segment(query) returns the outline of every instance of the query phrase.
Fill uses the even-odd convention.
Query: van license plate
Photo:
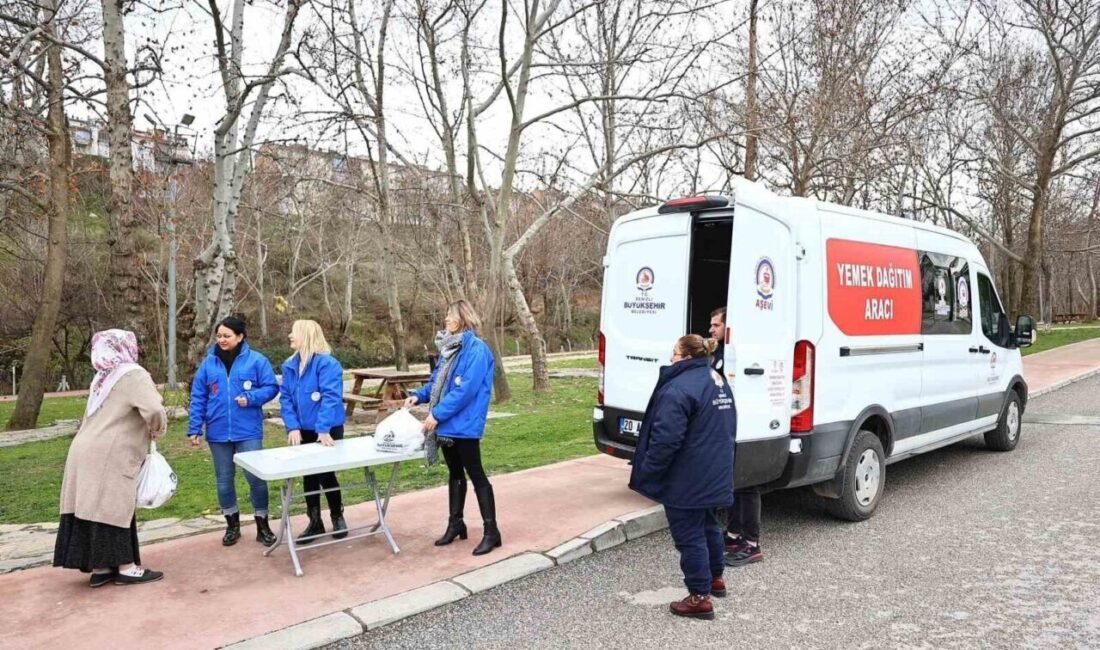
[[[634,437],[638,437],[641,427],[641,421],[627,418],[619,418],[619,426],[620,434],[625,435],[629,435]]]

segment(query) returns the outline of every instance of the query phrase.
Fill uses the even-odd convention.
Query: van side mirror
[[[1034,321],[1030,316],[1022,315],[1018,317],[1014,335],[1014,339],[1017,347],[1022,348],[1030,347],[1034,343],[1035,339]]]

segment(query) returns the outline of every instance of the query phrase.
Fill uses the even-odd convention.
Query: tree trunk
[[[533,314],[525,297],[523,288],[515,269],[514,260],[511,256],[506,256],[504,262],[504,270],[508,284],[509,292],[520,319],[526,338],[531,349],[533,380],[533,390],[537,393],[546,393],[550,391],[550,384],[548,374],[547,352],[545,340],[541,334]]]
[[[758,128],[756,110],[756,88],[758,72],[757,59],[757,16],[758,0],[750,0],[748,52],[748,73],[746,79],[746,96],[745,100],[746,118],[746,129],[745,178],[749,180],[755,180],[758,145]]]
[[[142,262],[140,229],[136,222],[132,203],[133,165],[131,148],[132,118],[129,103],[128,67],[125,46],[125,28],[120,0],[102,0],[104,54],[110,160],[109,172],[111,189],[107,204],[108,220],[108,240],[110,248],[110,305],[108,312],[114,320],[113,325],[140,333],[143,325]]]
[[[49,107],[48,111],[49,185],[47,246],[42,297],[23,362],[23,373],[16,406],[7,425],[8,430],[32,429],[36,426],[46,388],[47,375],[52,348],[51,342],[60,310],[63,290],[67,248],[67,212],[69,204],[68,188],[70,161],[69,139],[64,111],[64,85],[60,47],[54,41],[59,38],[54,22],[57,13],[56,0],[47,0],[45,7],[50,17],[42,28],[50,41],[47,45]]]

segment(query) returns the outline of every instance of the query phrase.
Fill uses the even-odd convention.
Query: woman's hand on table
[[[334,446],[334,441],[331,434],[318,434],[318,442],[322,445],[328,447]]]
[[[289,445],[296,446],[301,444],[301,434],[300,430],[294,430],[289,432],[287,440]]]

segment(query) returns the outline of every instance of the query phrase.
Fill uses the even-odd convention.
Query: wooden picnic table
[[[361,404],[365,408],[374,408],[380,413],[401,403],[409,396],[413,389],[422,385],[430,379],[430,373],[389,370],[352,370],[351,373],[355,380],[351,391],[344,396],[344,400],[347,404],[346,413],[348,417],[352,415],[357,404]],[[381,380],[373,394],[366,395],[362,394],[363,384],[368,380]]]

